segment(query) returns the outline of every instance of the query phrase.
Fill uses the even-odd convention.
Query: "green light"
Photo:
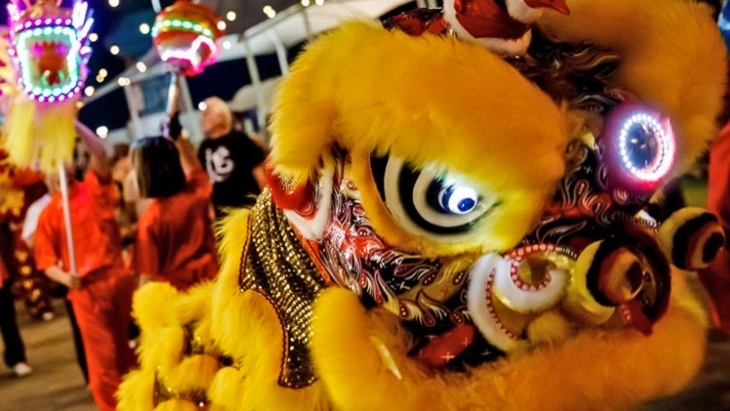
[[[165,20],[160,22],[156,23],[152,30],[152,35],[155,36],[159,33],[161,28],[163,29],[172,27],[176,29],[184,29],[195,33],[200,34],[212,39],[213,37],[213,32],[209,29],[200,24],[185,20]]]

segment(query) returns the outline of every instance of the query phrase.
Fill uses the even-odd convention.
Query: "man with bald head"
[[[227,209],[252,205],[265,183],[263,164],[265,154],[261,148],[242,132],[233,129],[233,115],[225,102],[218,97],[212,97],[205,100],[205,108],[202,113],[201,121],[202,129],[206,139],[201,143],[198,153],[200,161],[204,166],[213,185],[213,194],[212,199],[217,218],[221,217]]]

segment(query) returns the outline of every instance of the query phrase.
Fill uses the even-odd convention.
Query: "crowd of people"
[[[111,157],[97,135],[78,121],[76,127],[80,145],[87,154],[81,164],[69,164],[63,173],[45,175],[45,184],[48,192],[28,207],[21,228],[23,241],[33,252],[36,268],[51,280],[67,289],[67,309],[73,330],[78,360],[96,404],[103,411],[116,409],[115,394],[123,376],[136,362],[132,347],[135,334],[131,313],[132,296],[136,288],[149,281],[163,281],[182,291],[216,276],[218,268],[213,220],[223,217],[228,209],[250,205],[265,184],[263,166],[265,149],[234,126],[233,116],[225,101],[214,97],[206,100],[206,109],[202,112],[201,123],[205,138],[196,150],[186,137],[176,114],[171,120],[165,136],[140,138],[130,146],[118,146]],[[10,290],[10,272],[0,256],[0,327],[5,346],[5,362],[18,377],[32,374],[15,318],[14,300]]]

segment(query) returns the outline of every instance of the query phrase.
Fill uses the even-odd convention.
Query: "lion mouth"
[[[21,35],[21,42],[23,49],[19,54],[26,91],[36,97],[50,100],[67,95],[76,87],[79,80],[78,69],[78,62],[73,49],[75,33],[71,27],[45,27],[24,31]]]
[[[36,78],[39,82],[41,86],[49,87],[58,86],[64,83],[68,78],[68,70],[66,62],[69,50],[68,45],[61,41],[43,41],[33,45],[33,57],[31,61],[36,68]]]

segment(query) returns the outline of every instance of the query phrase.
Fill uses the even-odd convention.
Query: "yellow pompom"
[[[156,384],[154,371],[148,370],[135,370],[126,375],[124,380],[121,384],[117,396],[119,400],[118,407],[118,411],[152,411],[154,408],[154,392]]]
[[[208,390],[208,396],[212,404],[219,405],[222,409],[231,410],[235,410],[242,409],[241,394],[244,390],[245,384],[245,375],[238,370],[232,367],[224,367],[217,372]]]
[[[188,401],[180,399],[170,399],[172,400],[165,401],[159,404],[153,411],[200,411],[201,409],[198,405]]]
[[[72,161],[76,134],[75,130],[76,110],[75,102],[71,101],[39,107],[37,103],[27,100],[21,100],[13,103],[8,114],[4,130],[6,147],[12,163],[26,167],[38,167],[45,172],[55,172],[59,164],[64,164]]]
[[[136,291],[133,298],[133,314],[139,325],[143,329],[151,329],[160,328],[174,324],[177,324],[175,311],[170,308],[180,297],[176,289],[167,283],[159,282],[154,282],[146,284]]]
[[[178,392],[186,392],[198,390],[207,390],[220,366],[219,361],[214,357],[207,355],[195,355],[182,360],[179,365],[170,369],[161,369],[158,374],[161,381],[167,386],[172,388]]]

